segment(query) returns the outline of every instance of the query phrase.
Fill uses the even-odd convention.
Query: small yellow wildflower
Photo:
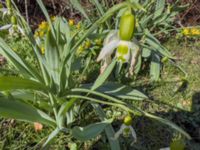
[[[43,45],[40,49],[43,56],[45,53],[45,49]]]
[[[74,19],[69,19],[69,25],[72,26],[76,23],[75,22]]]
[[[194,28],[192,28],[191,31],[192,35],[200,35],[200,29]]]
[[[79,46],[77,50],[77,54],[79,54],[83,52],[84,51],[84,47],[82,46],[83,45]]]
[[[81,23],[79,22],[76,26],[77,29],[79,30],[81,27]]]
[[[84,47],[86,49],[90,48],[91,44],[91,42],[89,40],[85,42]]]
[[[200,28],[192,27],[194,28],[185,28],[182,30],[182,34],[187,36],[187,35],[191,36],[200,35]]]
[[[43,37],[44,35],[44,31],[39,31],[39,37]]]
[[[102,39],[96,39],[95,42],[97,45],[102,45]]]
[[[40,25],[39,23],[39,28],[40,30],[44,30],[48,29],[48,23],[46,21],[42,21]]]
[[[55,21],[56,17],[57,16],[51,16],[50,19],[51,17],[51,21]]]
[[[184,28],[182,31],[182,34],[185,35],[189,35],[190,34],[190,30],[188,28]]]

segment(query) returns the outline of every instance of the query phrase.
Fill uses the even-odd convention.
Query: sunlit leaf
[[[33,122],[38,122],[43,123],[47,125],[54,126],[55,124],[55,123],[48,115],[41,111],[27,104],[23,103],[19,101],[4,99],[6,98],[1,97],[0,100],[0,116],[7,118],[11,118],[24,121]]]
[[[116,60],[113,60],[111,64],[108,66],[104,72],[105,73],[103,73],[100,75],[99,76],[96,80],[91,89],[94,90],[101,86],[106,80],[109,76],[114,68],[116,63]]]
[[[71,134],[72,132],[73,137],[74,137],[79,140],[82,141],[90,140],[90,139],[94,138],[100,134],[106,127],[108,125],[113,121],[111,120],[107,120],[105,121],[104,121],[97,123],[92,124],[85,127],[75,127],[73,128]]]
[[[19,77],[7,76],[3,76],[5,77],[0,77],[0,89],[1,91],[10,90],[22,89],[29,90],[40,90],[47,91],[48,89],[47,87],[40,83],[32,80]]]

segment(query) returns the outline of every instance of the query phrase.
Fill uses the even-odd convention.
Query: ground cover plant
[[[135,129],[132,125],[132,118],[143,116],[167,125],[178,131],[187,138],[190,139],[190,135],[182,129],[170,121],[153,114],[142,108],[143,101],[153,102],[150,98],[134,87],[135,77],[141,70],[143,64],[150,64],[150,75],[151,81],[159,81],[162,62],[168,61],[184,74],[180,76],[180,83],[185,84],[187,75],[179,65],[174,62],[175,57],[162,45],[156,37],[156,33],[168,34],[168,30],[175,30],[171,25],[172,19],[175,14],[163,13],[168,15],[161,15],[165,8],[165,1],[156,1],[155,14],[145,14],[149,8],[148,1],[143,1],[142,5],[134,1],[128,1],[115,5],[105,12],[98,1],[93,1],[100,13],[98,20],[90,20],[86,13],[78,1],[71,1],[73,6],[77,9],[88,19],[87,22],[80,22],[75,28],[73,19],[68,21],[62,17],[50,17],[41,1],[37,0],[47,20],[42,22],[34,35],[30,28],[13,3],[11,7],[12,11],[11,18],[16,17],[15,25],[19,27],[21,36],[25,36],[31,53],[23,55],[14,51],[1,37],[0,42],[0,49],[3,56],[12,64],[12,68],[16,69],[14,76],[2,76],[0,84],[1,90],[0,112],[1,116],[34,123],[36,130],[41,130],[44,125],[49,127],[48,129],[52,131],[49,136],[37,144],[40,148],[50,148],[55,136],[63,135],[63,142],[66,140],[70,149],[77,149],[82,147],[81,143],[93,139],[94,141],[99,139],[107,141],[105,148],[112,149],[124,149],[120,135],[131,137],[127,145],[133,146],[137,139]],[[114,130],[112,126],[116,121],[116,117],[122,117],[123,123],[118,125],[119,130]],[[183,140],[174,146],[178,146],[184,147]],[[120,113],[113,115],[111,112],[116,109]],[[95,60],[103,60],[100,67]],[[62,140],[60,145],[62,148]],[[29,55],[32,57],[25,57]]]

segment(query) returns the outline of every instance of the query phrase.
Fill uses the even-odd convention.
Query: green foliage
[[[98,8],[102,16],[83,30],[82,34],[78,35],[72,32],[68,24],[67,20],[61,17],[56,17],[55,21],[52,21],[48,13],[41,0],[37,0],[47,20],[49,27],[43,37],[34,37],[30,28],[18,11],[16,11],[18,22],[24,32],[30,43],[31,49],[33,49],[34,61],[28,61],[18,53],[13,50],[1,37],[0,40],[0,52],[15,68],[18,72],[19,77],[0,77],[0,90],[9,92],[2,93],[0,100],[0,115],[4,117],[13,118],[30,122],[40,122],[54,127],[53,131],[49,136],[43,146],[44,147],[48,146],[59,134],[63,133],[83,141],[92,139],[96,137],[104,131],[105,131],[112,150],[120,148],[118,139],[110,139],[115,133],[110,122],[106,117],[100,104],[117,107],[129,113],[139,116],[143,115],[150,118],[158,121],[170,126],[183,134],[188,138],[191,138],[186,132],[170,121],[146,112],[134,105],[130,105],[127,100],[136,100],[140,102],[148,97],[141,92],[128,86],[111,82],[107,83],[106,81],[111,74],[116,64],[116,59],[109,65],[105,72],[98,76],[96,80],[91,83],[85,84],[81,83],[74,77],[77,70],[83,70],[83,74],[89,68],[90,62],[94,61],[92,58],[93,55],[88,55],[87,63],[86,67],[79,66],[80,62],[84,62],[84,57],[80,58],[76,56],[76,52],[83,42],[88,42],[89,37],[105,33],[101,31],[105,22],[109,27],[109,19],[120,10],[130,7],[139,12],[145,9],[140,4],[135,2],[124,2],[114,6],[104,13],[99,5]],[[153,71],[152,76],[156,81],[159,77],[159,67],[160,56],[165,56],[173,59],[171,55],[148,30],[145,29],[137,33],[145,35],[144,43],[140,44],[146,45],[146,49],[150,46],[155,53],[151,53]],[[98,123],[93,123],[82,128],[82,123],[83,119],[78,117],[84,110],[87,106],[92,106],[92,112],[97,113],[98,119],[102,121]],[[44,104],[39,106],[34,104],[34,97],[30,98],[31,102],[27,102],[27,96],[30,92],[36,94],[38,102]],[[89,19],[78,1],[73,1],[73,5],[87,18]],[[44,53],[40,49],[42,41],[44,44]],[[16,89],[22,96],[15,96]],[[93,116],[88,115],[88,120]],[[86,43],[87,46],[91,43]],[[34,62],[35,65],[30,64]]]
[[[90,126],[82,127],[74,127],[72,130],[72,135],[79,140],[84,141],[97,137],[112,121],[108,120],[106,121],[101,122],[92,124],[88,125]]]

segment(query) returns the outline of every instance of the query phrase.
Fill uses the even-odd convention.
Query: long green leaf
[[[40,90],[47,91],[48,89],[47,87],[40,83],[32,80],[19,77],[0,77],[0,89],[1,91],[10,90],[24,89],[27,90]]]
[[[160,42],[147,30],[145,30],[146,38],[145,40],[146,42],[152,49],[153,50],[161,54],[162,55],[172,59],[174,59],[174,58],[168,50],[160,44]]]
[[[161,65],[160,58],[158,55],[154,54],[152,56],[152,60],[150,66],[150,76],[152,81],[158,81],[160,78]]]
[[[96,137],[97,136],[113,121],[111,120],[105,120],[107,121],[103,121],[98,123],[91,124],[85,127],[74,127],[71,132],[72,136],[81,141],[84,141],[89,140]]]
[[[187,133],[182,129],[172,122],[168,120],[162,118],[158,116],[156,116],[152,114],[150,114],[144,111],[137,107],[130,108],[124,105],[120,104],[112,103],[100,100],[97,100],[97,99],[84,96],[76,95],[69,95],[66,97],[73,98],[71,97],[76,98],[83,99],[91,101],[97,103],[104,104],[112,106],[118,107],[126,111],[134,114],[135,115],[143,115],[152,119],[154,119],[161,122],[161,123],[165,124],[178,131],[184,135],[189,139],[191,139],[190,135]]]
[[[145,116],[149,117],[150,118],[158,121],[169,126],[170,127],[183,134],[186,138],[190,140],[191,138],[191,136],[181,128],[172,122],[166,119],[161,118],[161,117],[150,114],[145,112]]]
[[[126,99],[141,100],[146,99],[147,97],[146,95],[139,91],[135,89],[132,89],[131,87],[123,85],[118,83],[112,82],[107,82],[105,83],[100,87],[96,89],[96,91],[107,94],[113,96],[120,98]],[[92,85],[90,84],[83,84],[85,85],[81,85],[85,88],[89,89]],[[89,91],[88,93],[90,93]]]
[[[157,0],[156,5],[156,6],[153,19],[154,19],[160,16],[161,14],[162,16],[162,13],[165,7],[165,0]]]
[[[75,98],[73,98],[63,104],[60,109],[58,113],[59,118],[60,117],[70,110],[75,102],[76,102],[77,99]]]
[[[59,60],[60,62],[59,57],[59,52],[58,47],[56,43],[56,39],[53,36],[51,30],[49,30],[47,34],[46,40],[45,43],[45,53],[46,63],[48,66],[47,65],[48,70],[47,70],[51,75],[53,78],[55,83],[59,83]]]
[[[54,126],[55,126],[55,121],[51,119],[48,116],[48,115],[39,110],[35,108],[30,105],[23,103],[19,101],[11,100],[6,99],[1,97],[0,100],[0,116],[7,118],[11,118],[24,121],[33,122],[39,122],[47,125]]]
[[[111,64],[107,67],[103,74],[99,75],[99,76],[96,80],[94,84],[91,89],[92,90],[94,90],[101,86],[106,80],[109,76],[114,68],[116,63],[116,59],[114,60],[113,60]]]

